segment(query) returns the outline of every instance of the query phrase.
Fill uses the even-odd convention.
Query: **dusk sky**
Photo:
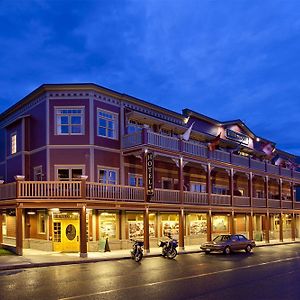
[[[177,112],[187,108],[221,121],[240,119],[257,135],[274,141],[280,149],[300,156],[300,140],[299,136],[300,110],[300,1],[294,0],[247,1],[163,0],[108,1],[69,0],[0,0],[0,113],[44,83],[74,83],[91,82],[162,106]]]

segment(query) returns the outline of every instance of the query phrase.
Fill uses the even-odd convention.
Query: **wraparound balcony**
[[[30,201],[34,201],[69,200],[103,201],[126,202],[144,202],[144,188],[128,186],[103,184],[81,181],[25,181],[18,181],[13,183],[5,184],[0,184],[0,200],[10,200],[14,199]],[[230,195],[211,194],[209,203],[207,193],[183,191],[183,204],[197,206],[224,206],[245,207],[250,207],[250,197],[242,196],[233,196],[232,203]],[[156,188],[150,202],[155,203],[180,204],[180,190],[161,189]],[[273,199],[268,199],[268,208],[274,208],[293,209],[293,201]],[[252,207],[263,208],[267,208],[267,202],[265,198],[252,198]],[[300,209],[300,203],[294,202],[294,209]]]
[[[267,162],[258,160],[248,157],[237,155],[221,150],[209,151],[205,145],[192,141],[186,141],[173,137],[167,136],[143,129],[144,130],[123,136],[123,148],[127,149],[135,146],[144,145],[152,146],[163,149],[201,157],[206,159],[229,163],[233,165],[244,167],[254,170],[262,171],[270,174],[274,174],[293,178],[300,179],[300,172],[274,165]]]

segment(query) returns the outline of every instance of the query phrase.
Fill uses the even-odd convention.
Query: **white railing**
[[[184,203],[187,204],[194,204],[207,205],[208,203],[207,193],[203,193],[195,192],[184,191]]]
[[[180,202],[179,198],[180,192],[179,190],[171,190],[159,189],[155,189],[153,199],[152,197],[151,202],[171,203],[178,203]]]
[[[0,186],[0,199],[12,199],[16,198],[16,182],[12,182],[14,183],[2,184]]]
[[[250,197],[242,196],[234,196],[233,201],[233,205],[236,206],[250,206]]]
[[[264,198],[255,198],[257,197],[253,198],[252,202],[252,206],[255,207],[266,207],[266,199]]]
[[[19,198],[81,198],[81,181],[74,181],[70,182],[66,181],[25,181],[19,181]]]
[[[179,151],[179,139],[174,137],[165,136],[157,133],[151,132],[147,132],[148,142],[149,144],[162,148],[177,151]]]
[[[129,201],[144,201],[144,188],[140,187],[124,186],[118,185],[114,185],[95,183],[86,183],[86,197],[89,199],[102,200],[106,200]]]
[[[215,194],[211,194],[211,205],[216,205],[229,206],[231,205],[230,200],[230,195],[223,195]]]
[[[139,131],[134,133],[126,135],[123,138],[123,147],[127,148],[138,145],[142,144],[142,131]]]

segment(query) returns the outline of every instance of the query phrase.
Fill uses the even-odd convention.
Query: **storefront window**
[[[179,218],[178,214],[163,214],[161,215],[162,231],[162,236],[166,236],[170,235],[174,238],[178,238],[179,232]]]
[[[100,237],[103,238],[107,238],[105,237],[112,238],[116,238],[117,236],[116,229],[117,231],[117,214],[115,213],[102,212],[100,215]]]
[[[212,219],[213,231],[213,232],[218,233],[227,232],[229,231],[228,222],[228,217],[224,215],[214,215]]]
[[[207,230],[207,223],[206,214],[188,214],[187,219],[188,231],[189,235],[194,236],[202,234],[206,234]]]

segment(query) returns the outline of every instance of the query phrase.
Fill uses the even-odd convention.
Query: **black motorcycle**
[[[144,242],[142,241],[132,240],[133,244],[131,252],[131,258],[138,262],[142,259],[143,255],[143,250]]]
[[[160,246],[158,247],[162,247],[162,256],[171,259],[175,258],[177,254],[177,250],[176,249],[178,245],[178,244],[177,240],[173,239],[171,239],[167,241],[160,241],[158,245]]]

